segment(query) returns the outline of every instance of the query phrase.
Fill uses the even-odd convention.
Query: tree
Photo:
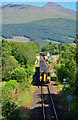
[[[25,81],[26,79],[26,73],[24,68],[18,67],[12,72],[12,78],[13,80],[17,80],[17,82],[21,82],[20,83]]]
[[[76,79],[75,86],[76,86],[75,90],[75,94],[78,95],[78,36],[77,34],[77,39],[75,40],[76,46],[76,52],[75,56],[76,62]]]
[[[15,56],[7,56],[9,57],[5,60],[5,64],[3,64],[2,71],[2,80],[6,80],[7,81],[11,79],[11,75],[15,68],[17,68],[19,66],[18,61],[13,57]]]

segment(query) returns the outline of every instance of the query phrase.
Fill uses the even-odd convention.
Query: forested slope
[[[38,43],[42,45],[43,44],[47,44],[47,41],[45,40],[49,40],[63,43],[72,43],[76,35],[76,21],[74,20],[69,19],[57,18],[58,19],[54,18],[48,18],[50,19],[36,21],[24,24],[3,24],[2,27],[3,25],[2,29],[3,33],[2,31],[2,36],[5,38],[12,38],[14,36],[18,36],[20,35],[26,37],[30,39],[30,41],[33,41]]]

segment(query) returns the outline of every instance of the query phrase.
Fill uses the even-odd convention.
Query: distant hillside
[[[44,6],[42,7],[32,6],[34,5],[19,4],[12,4],[4,5],[0,7],[0,14],[1,12],[1,8],[2,10],[2,20],[3,24],[18,24],[25,23],[33,21],[45,19],[52,18],[64,18],[73,19],[77,18],[75,16],[76,12],[72,10],[65,8],[55,3],[51,2],[52,3],[48,3]]]
[[[68,19],[62,18],[51,18],[44,20],[40,20],[28,23],[22,24],[3,24],[2,31],[3,35],[2,36],[6,38],[12,38],[14,36],[23,36],[30,39],[30,41],[33,41],[38,43],[42,45],[42,44],[46,44],[46,43],[48,40],[53,41],[64,43],[72,43],[75,38],[76,32],[76,24],[75,20]]]
[[[3,37],[8,39],[9,38],[13,39],[13,36],[23,36],[27,38],[31,41],[38,42],[36,43],[42,44],[40,45],[46,44],[50,41],[52,41],[64,43],[72,43],[75,38],[76,32],[76,22],[75,24],[76,16],[76,12],[72,10],[65,8],[60,5],[53,2],[48,2],[47,4],[42,7],[32,6],[34,5],[18,4],[9,4],[0,6],[0,14],[2,8],[2,35]]]
[[[73,16],[77,13],[73,10],[65,8],[62,6],[53,2],[48,2],[47,4],[42,7],[45,8],[47,10],[52,11],[66,15],[72,15],[70,16],[74,15]]]

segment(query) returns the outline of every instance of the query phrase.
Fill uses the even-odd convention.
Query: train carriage
[[[44,61],[45,60],[40,60],[40,82],[43,83],[49,83],[51,78],[50,72],[47,66]]]

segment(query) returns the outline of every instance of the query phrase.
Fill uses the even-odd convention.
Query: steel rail
[[[54,113],[56,118],[56,120],[58,120],[58,117],[56,111],[53,100],[52,95],[50,93],[49,86],[47,86],[48,91],[50,96],[52,106],[53,106]]]
[[[44,103],[43,92],[42,87],[41,85],[41,89],[42,101],[42,108],[43,112],[42,110],[43,114],[43,119],[45,120],[45,112],[44,107]]]

